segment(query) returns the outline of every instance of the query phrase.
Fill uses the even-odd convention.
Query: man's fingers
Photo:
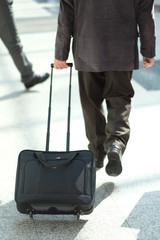
[[[55,59],[54,64],[54,68],[57,69],[63,69],[68,68],[68,66],[66,62],[67,61],[62,61]]]
[[[62,65],[54,64],[54,68],[57,69],[63,69],[68,67],[68,65]]]
[[[149,68],[147,67],[152,67],[154,63],[154,59],[151,59],[143,58],[143,63],[144,69]]]
[[[144,63],[144,67],[145,69],[153,66],[153,63]]]

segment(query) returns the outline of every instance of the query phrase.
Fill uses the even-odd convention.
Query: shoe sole
[[[120,175],[122,171],[122,167],[120,157],[118,153],[114,152],[109,152],[108,155],[108,160],[109,160],[108,164],[107,164],[105,169],[106,173],[110,176],[116,176]]]

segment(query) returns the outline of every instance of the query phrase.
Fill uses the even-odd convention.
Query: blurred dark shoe
[[[46,73],[42,75],[34,75],[32,79],[28,82],[23,84],[26,85],[24,86],[28,89],[32,87],[37,84],[41,83],[48,79],[49,75],[50,74]]]
[[[121,161],[122,157],[122,152],[120,148],[120,147],[113,145],[109,148],[107,155],[108,155],[108,164],[107,164],[105,169],[106,173],[110,176],[118,176],[120,173],[121,175],[122,169]]]
[[[104,160],[99,160],[95,159],[96,164],[96,168],[102,168],[104,165]]]

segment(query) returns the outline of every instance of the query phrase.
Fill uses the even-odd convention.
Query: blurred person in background
[[[21,80],[25,86],[26,90],[32,87],[37,84],[44,82],[49,76],[48,72],[42,75],[38,75],[34,73],[32,65],[27,58],[23,50],[22,46],[15,23],[12,6],[13,2],[12,0],[0,0],[0,37],[3,42],[7,48],[17,68],[21,75]]]

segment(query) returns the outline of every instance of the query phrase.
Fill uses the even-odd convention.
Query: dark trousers
[[[21,43],[19,38],[14,20],[14,18],[12,8],[12,2],[11,0],[9,4],[7,0],[1,0],[0,3],[0,37],[3,42],[7,48],[15,64],[21,75],[23,83],[24,82],[28,82],[33,76],[32,64],[29,62],[24,52],[23,52]]]
[[[106,155],[108,148],[113,144],[121,147],[123,153],[124,152],[128,141],[129,140],[130,128],[128,119],[129,117],[131,106],[131,99],[134,95],[134,91],[132,85],[131,86],[132,71],[109,71],[107,72],[79,72],[79,84],[80,96],[84,119],[85,123],[86,135],[89,141],[88,147],[94,154],[95,158],[99,159],[103,159]],[[102,104],[105,99],[107,110],[107,122],[106,120]]]

